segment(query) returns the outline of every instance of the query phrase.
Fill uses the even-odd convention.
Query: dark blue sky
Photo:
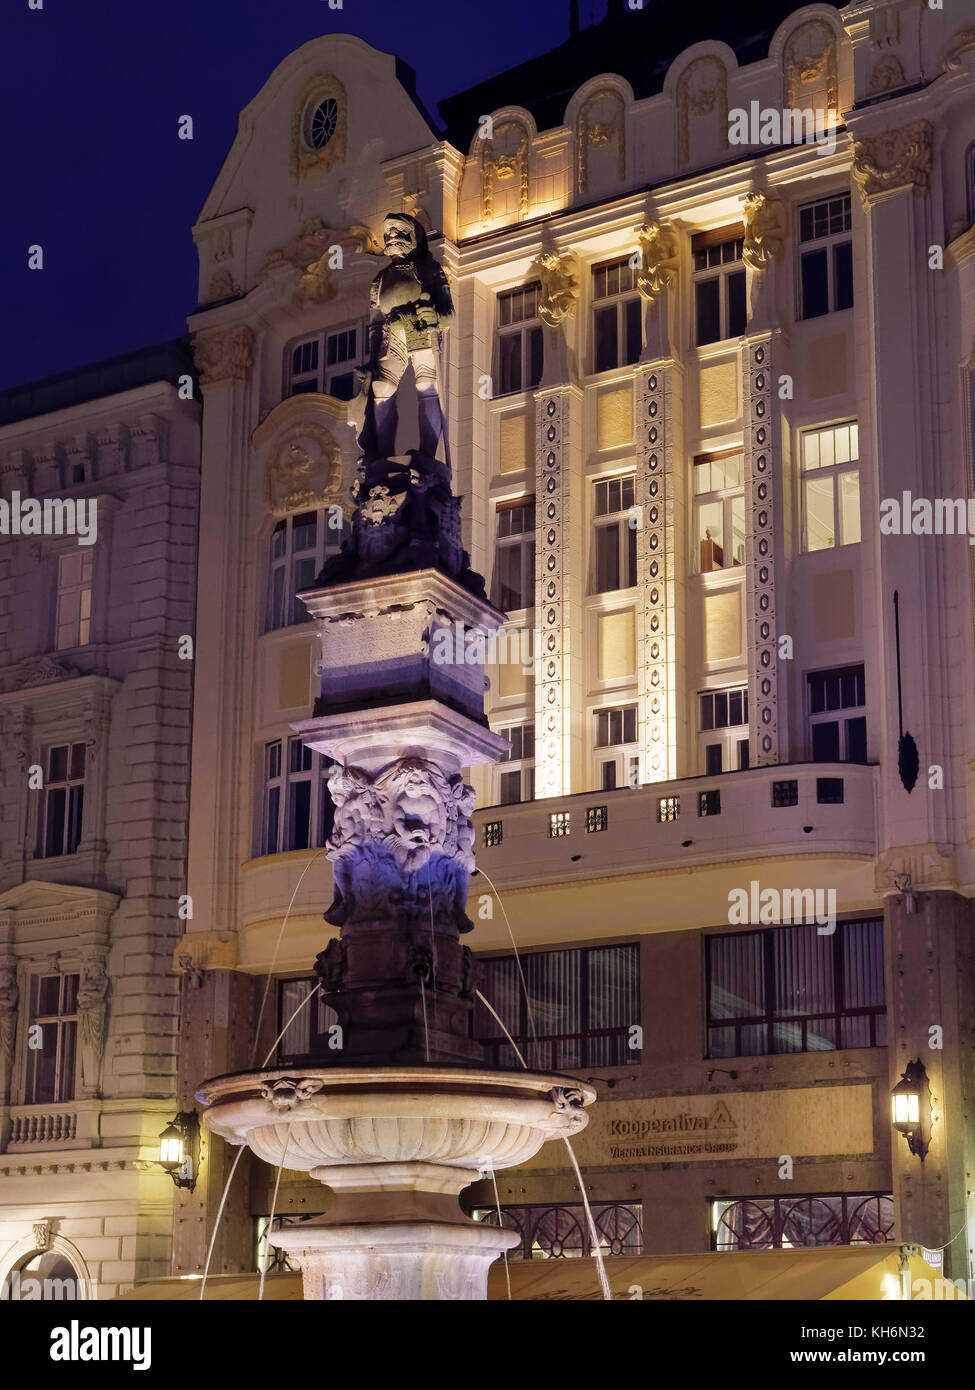
[[[380,49],[397,53],[416,70],[419,95],[434,114],[437,100],[561,43],[568,32],[569,0],[348,0],[342,10],[331,10],[327,0],[44,0],[44,10],[30,11],[27,0],[3,0],[0,28],[0,117],[2,134],[4,207],[0,230],[0,389],[180,335],[195,299],[196,256],[190,230],[235,135],[238,112],[251,100],[279,61],[302,43],[327,32],[352,32]],[[581,0],[582,26],[605,12],[605,0]],[[194,116],[194,140],[177,139],[177,121],[182,113]],[[27,252],[33,243],[43,246],[44,270],[27,270]]]

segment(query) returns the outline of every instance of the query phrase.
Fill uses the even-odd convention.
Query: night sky
[[[569,0],[344,0],[343,10],[330,10],[327,0],[44,0],[43,11],[28,10],[28,0],[3,0],[0,41],[4,213],[0,225],[0,389],[178,336],[195,304],[197,261],[190,230],[236,134],[237,117],[284,56],[316,35],[346,31],[399,56],[417,71],[418,95],[435,118],[437,100],[560,44],[568,34]],[[582,26],[604,14],[607,0],[580,0]],[[177,139],[178,117],[193,116],[194,140]],[[28,247],[43,246],[44,270],[27,269]]]

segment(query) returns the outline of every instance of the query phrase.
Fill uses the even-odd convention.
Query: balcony
[[[869,859],[875,855],[874,767],[847,763],[805,763],[757,768],[713,777],[700,777],[481,809],[475,813],[477,862],[502,887],[510,888],[621,874],[678,869],[751,859],[813,854]]]
[[[41,1152],[92,1147],[97,1140],[100,1101],[77,1101],[64,1104],[13,1106],[9,1109],[9,1132],[4,1148],[7,1153]]]

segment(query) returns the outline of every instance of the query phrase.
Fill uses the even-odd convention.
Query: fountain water
[[[485,1298],[489,1263],[519,1240],[516,1232],[471,1221],[459,1210],[457,1195],[483,1172],[525,1163],[551,1138],[567,1138],[584,1127],[596,1091],[569,1076],[486,1068],[469,1024],[476,991],[476,962],[460,937],[474,928],[465,911],[469,876],[474,868],[473,790],[462,781],[461,768],[496,761],[508,745],[489,729],[483,710],[485,641],[502,623],[460,543],[460,503],[451,492],[449,466],[436,457],[437,439],[421,438],[421,450],[395,456],[388,401],[373,398],[368,379],[351,536],[301,598],[319,627],[322,687],[311,719],[294,726],[306,744],[334,762],[328,785],[337,810],[328,848],[336,894],[324,917],[340,930],[316,961],[326,1000],[338,1017],[343,1049],[327,1065],[275,1068],[212,1079],[201,1086],[205,1126],[234,1144],[244,1144],[270,1164],[309,1173],[332,1189],[336,1198],[325,1216],[270,1234],[272,1244],[292,1252],[302,1269],[305,1298],[411,1299]],[[449,293],[418,225],[401,217],[387,219],[387,243],[402,285],[404,268],[425,288],[414,306],[384,304],[384,270],[376,280],[380,314],[371,337],[374,370],[391,335],[412,323],[403,351],[436,351],[437,334],[449,315]],[[429,399],[420,418],[433,420]]]

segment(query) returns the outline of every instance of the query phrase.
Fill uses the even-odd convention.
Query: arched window
[[[304,605],[296,596],[299,591],[311,588],[327,557],[337,553],[340,548],[344,532],[344,519],[340,507],[334,505],[316,510],[293,514],[278,521],[270,538],[264,625],[265,632],[309,621],[310,617]]]
[[[85,1299],[87,1295],[85,1283],[69,1260],[57,1250],[33,1251],[19,1262],[8,1277],[5,1295],[11,1301],[55,1301]]]

